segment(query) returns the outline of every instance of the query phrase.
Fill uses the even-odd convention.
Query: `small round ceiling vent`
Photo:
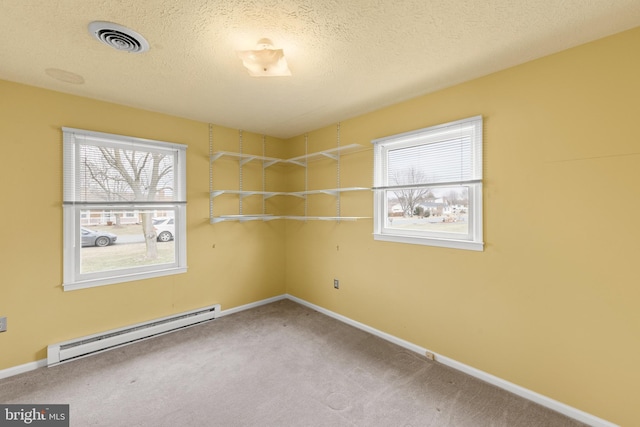
[[[88,27],[90,33],[98,40],[118,50],[133,53],[142,53],[149,50],[149,44],[142,35],[130,29],[114,23],[102,21],[93,21]]]

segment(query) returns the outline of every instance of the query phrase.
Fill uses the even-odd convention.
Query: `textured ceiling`
[[[640,25],[640,0],[285,0],[101,0],[0,0],[0,78],[93,98],[284,138],[296,135],[407,99],[496,71]],[[293,75],[289,77],[250,78],[235,51],[252,49],[263,36],[271,39],[275,47],[283,49]],[[143,54],[124,53],[100,43],[90,36],[86,27],[93,20],[110,21],[135,30],[148,40],[152,49]]]

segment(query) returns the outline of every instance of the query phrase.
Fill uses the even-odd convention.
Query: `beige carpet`
[[[220,318],[208,323],[51,368],[46,368],[0,380],[0,403],[51,404],[70,404],[71,426],[414,426],[527,426],[578,426],[582,424],[464,374],[458,372],[288,300],[275,303]]]

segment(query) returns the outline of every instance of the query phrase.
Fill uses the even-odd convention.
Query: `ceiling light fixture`
[[[271,40],[264,38],[257,42],[256,50],[238,51],[238,55],[242,60],[250,75],[258,77],[285,76],[292,76],[289,69],[282,49],[274,49]]]

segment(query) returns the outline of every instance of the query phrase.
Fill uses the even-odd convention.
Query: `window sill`
[[[122,275],[118,276],[111,275],[110,277],[99,279],[95,279],[65,283],[63,285],[64,291],[70,291],[89,288],[106,285],[115,284],[146,279],[184,273],[187,272],[187,267],[177,267],[161,270],[157,270],[148,272]]]
[[[466,250],[479,251],[484,251],[484,242],[477,242],[457,240],[445,239],[428,238],[405,236],[386,234],[374,233],[374,240],[401,243],[441,247]]]

